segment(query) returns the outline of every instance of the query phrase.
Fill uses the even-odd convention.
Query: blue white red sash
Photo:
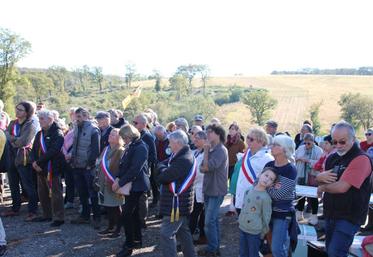
[[[170,222],[178,221],[180,216],[179,211],[179,195],[180,195],[189,189],[190,186],[192,186],[197,173],[197,162],[193,156],[193,165],[188,174],[188,175],[181,185],[179,189],[180,190],[176,190],[176,182],[173,182],[169,184],[169,188],[170,192],[174,195],[172,205],[171,217],[171,221]],[[176,205],[175,207],[175,203],[176,201]]]
[[[18,120],[16,120],[13,124],[11,131],[11,135],[15,137],[18,137],[20,134],[20,123],[19,125]]]
[[[254,183],[256,179],[257,178],[254,170],[251,165],[250,160],[250,159],[252,156],[251,151],[248,149],[245,153],[242,160],[241,168],[244,175],[247,180],[250,184],[254,184]]]
[[[52,188],[53,171],[52,166],[52,160],[48,161],[47,167],[48,173],[47,177],[49,185],[50,191]],[[40,138],[40,142],[41,150],[42,154],[46,154],[47,150],[47,149],[44,138],[42,129],[41,131]]]
[[[115,179],[113,175],[111,173],[109,169],[109,161],[107,157],[108,149],[109,151],[110,146],[107,146],[104,151],[103,154],[100,164],[100,166],[105,176],[113,183],[114,183]]]

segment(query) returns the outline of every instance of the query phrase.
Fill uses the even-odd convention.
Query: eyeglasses
[[[345,145],[346,144],[346,140],[342,140],[338,141],[337,140],[333,140],[332,143],[334,145],[340,144],[341,145]]]
[[[371,136],[373,133],[369,132],[364,134],[366,135],[364,136]]]
[[[305,145],[312,145],[312,143],[310,142],[305,142]]]
[[[131,122],[135,125],[139,124],[137,123],[139,122],[133,121]]]
[[[246,137],[246,138],[249,142],[253,142],[255,139],[249,136]]]

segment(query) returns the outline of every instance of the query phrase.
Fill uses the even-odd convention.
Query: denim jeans
[[[205,226],[204,228],[208,243],[206,250],[210,252],[215,252],[219,250],[220,246],[220,237],[219,214],[219,210],[224,198],[224,196],[209,196],[205,195],[204,197],[205,205]]]
[[[81,217],[85,219],[89,219],[90,217],[91,209],[89,203],[90,198],[92,208],[93,216],[95,220],[100,220],[100,208],[98,204],[98,196],[97,192],[93,188],[93,181],[94,177],[92,173],[93,171],[85,169],[76,168],[73,170],[74,174],[74,183],[78,189],[80,201],[82,205],[82,210]]]
[[[38,197],[36,189],[36,185],[35,183],[33,171],[30,164],[29,164],[25,166],[19,165],[17,168],[18,173],[28,197],[29,202],[28,203],[28,212],[36,214],[38,205]],[[18,193],[19,195],[19,191],[18,189]]]
[[[5,245],[7,244],[6,240],[6,236],[3,224],[1,218],[0,219],[0,246]]]
[[[360,225],[353,224],[346,220],[342,220],[326,219],[325,221],[326,243],[325,241],[326,246],[326,250],[329,257],[344,257],[348,256],[350,246],[351,246],[355,234],[359,229]]]
[[[290,216],[289,218],[279,219],[281,218],[276,218],[272,219],[272,242],[271,246],[272,252],[273,257],[287,257],[290,243],[289,231]]]
[[[174,257],[178,256],[176,248],[176,237],[180,241],[183,254],[183,256],[188,257],[195,257],[196,255],[195,249],[193,243],[193,239],[189,227],[188,222],[189,224],[189,217],[181,216],[178,221],[170,222],[170,215],[163,218],[160,232],[161,236],[160,241],[162,252],[164,257]]]
[[[261,242],[260,235],[260,234],[255,235],[247,233],[241,230],[240,231],[240,240],[239,257],[259,257],[259,251]]]
[[[63,167],[65,168],[64,174],[64,178],[66,186],[66,191],[65,198],[64,202],[66,203],[68,202],[73,203],[74,201],[75,193],[74,178],[73,174],[73,170],[70,165],[71,164],[67,164]]]

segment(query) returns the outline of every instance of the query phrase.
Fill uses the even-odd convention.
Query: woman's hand
[[[118,182],[120,181],[117,179],[116,179],[112,185],[112,188],[113,192],[116,192],[120,187]]]
[[[337,181],[337,174],[333,173],[332,170],[327,170],[329,171],[322,172],[316,176],[316,181],[322,184],[328,184],[333,183]]]

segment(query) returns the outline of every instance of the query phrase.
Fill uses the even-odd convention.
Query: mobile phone
[[[340,170],[340,166],[338,165],[336,166],[334,166],[332,170],[332,172],[338,175]]]

